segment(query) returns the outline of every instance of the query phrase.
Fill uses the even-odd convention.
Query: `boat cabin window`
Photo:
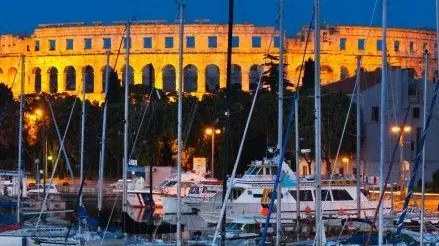
[[[271,171],[271,175],[276,175],[277,173],[277,167],[276,166],[272,166],[270,169]]]
[[[300,195],[299,197],[300,201],[313,201],[312,193],[311,190],[300,190]],[[297,191],[293,190],[294,191],[289,191],[289,192],[297,202]]]
[[[166,187],[171,187],[177,184],[177,182],[175,181],[170,181],[166,183],[163,185]]]
[[[321,200],[324,201],[332,201],[331,194],[329,191],[330,190],[321,190]],[[316,192],[314,189],[314,196],[316,196]]]
[[[253,197],[256,198],[261,198],[264,196],[261,194],[253,194]]]
[[[189,194],[199,194],[199,187],[197,186],[192,186],[189,191]]]
[[[245,224],[243,228],[240,230],[242,230],[248,233],[260,233],[260,229],[258,225],[256,224]]]
[[[231,192],[231,199],[235,200],[243,193],[243,189],[241,188],[233,188]]]
[[[353,199],[349,193],[345,190],[341,189],[333,189],[332,192],[334,201],[342,201],[353,200]]]
[[[363,189],[361,189],[361,193],[366,197],[368,197],[369,193],[367,190]]]

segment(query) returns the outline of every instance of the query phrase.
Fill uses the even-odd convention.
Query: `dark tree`
[[[272,92],[277,92],[278,90],[279,72],[279,59],[278,57],[273,55],[268,54],[263,58],[266,60],[265,64],[268,68],[268,70],[264,71],[261,80],[263,84],[264,88]],[[286,70],[287,64],[285,63],[283,64],[284,68],[283,74],[284,80],[284,91],[288,88],[292,88],[295,86],[288,80]]]

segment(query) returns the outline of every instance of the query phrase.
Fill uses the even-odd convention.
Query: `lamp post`
[[[343,156],[342,161],[345,165],[346,169],[346,174],[349,175],[349,159],[348,157],[344,157]],[[341,174],[344,175],[344,174],[345,173]]]
[[[405,183],[406,175],[407,170],[404,164],[404,157],[403,153],[404,147],[404,134],[407,134],[411,132],[411,127],[409,126],[402,126],[404,127],[398,126],[394,126],[392,127],[391,128],[391,132],[395,134],[399,134],[400,134],[400,139],[399,137],[400,167],[400,195],[402,199],[405,195]],[[400,133],[402,129],[402,133],[401,134]]]
[[[214,177],[214,159],[215,147],[214,149],[215,141],[215,135],[219,135],[221,132],[221,130],[220,129],[208,128],[205,130],[205,134],[207,135],[211,135],[212,136],[211,139],[211,176]]]

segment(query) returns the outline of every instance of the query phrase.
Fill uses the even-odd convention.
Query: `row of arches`
[[[183,87],[185,92],[198,92],[198,87],[199,70],[194,64],[187,64],[183,70]],[[105,86],[106,66],[101,69],[102,79],[101,77],[102,87],[102,91],[95,91],[95,71],[92,66],[88,65],[82,68],[82,77],[85,82],[85,93],[104,92]],[[209,64],[204,68],[205,84],[205,91],[210,92],[217,91],[220,87],[220,70],[218,66],[214,64]],[[176,91],[176,69],[173,65],[169,64],[162,67],[162,90],[169,92]],[[74,91],[83,86],[77,86],[78,78],[76,69],[72,66],[67,66],[64,70],[64,91]],[[59,81],[59,70],[55,67],[51,67],[47,70],[48,88],[50,93],[54,93],[58,92]],[[155,86],[156,78],[155,67],[151,64],[147,64],[142,69],[142,84],[149,86]],[[252,65],[249,70],[249,81],[250,89],[254,89],[259,81],[261,75],[262,67],[258,65]],[[231,84],[241,89],[242,84],[242,67],[234,63],[231,68]],[[42,72],[41,68],[37,67],[32,70],[34,85],[35,92],[41,92],[42,88]],[[127,76],[130,84],[134,84],[134,69],[129,65],[127,75],[125,66],[120,72],[122,83],[125,83]],[[109,67],[112,72],[114,72],[113,68]]]

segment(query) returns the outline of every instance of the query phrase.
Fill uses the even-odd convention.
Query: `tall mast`
[[[85,126],[86,110],[85,103],[86,105],[85,98],[85,94],[86,88],[85,90],[87,76],[86,78],[86,74],[85,70],[82,77],[82,101],[81,122],[81,126],[80,153],[80,184],[82,184],[84,177],[84,173],[83,175],[84,169],[84,144]],[[79,205],[83,207],[83,197],[81,192],[79,199]],[[79,227],[80,225],[82,223],[79,223]]]
[[[424,230],[425,222],[424,224],[425,210],[425,161],[426,157],[425,152],[425,143],[423,146],[422,152],[421,175],[421,190],[422,194],[421,201],[421,209],[420,232],[420,236],[421,240],[420,245],[423,246]],[[429,55],[427,50],[425,50],[424,57],[424,79],[423,102],[423,106],[424,110],[423,115],[423,132],[425,132],[426,125],[427,109],[427,90],[429,62]]]
[[[283,104],[284,84],[283,75],[284,69],[283,65],[284,47],[284,29],[283,24],[284,0],[280,0],[280,9],[279,24],[280,40],[279,49],[278,82],[278,126],[278,138],[277,149],[281,151],[283,139]],[[280,245],[281,235],[281,196],[282,198],[281,192],[282,188],[281,186],[281,182],[279,182],[277,192],[277,196],[276,229],[277,230],[276,237],[276,245],[278,246]]]
[[[127,180],[128,158],[128,143],[129,115],[128,98],[129,88],[130,80],[129,82],[130,77],[129,62],[130,62],[129,57],[130,53],[130,24],[129,21],[126,25],[125,52],[126,50],[125,57],[126,61],[125,62],[125,80],[124,87],[125,85],[124,110],[124,144],[123,148],[124,153],[123,162],[123,199],[122,210],[125,214],[127,211]]]
[[[224,204],[226,201],[228,168],[227,168],[229,161],[229,153],[230,127],[230,115],[231,93],[231,79],[232,57],[232,39],[233,35],[234,13],[234,0],[228,0],[228,29],[227,48],[226,71],[226,86],[225,115],[224,138],[223,161],[222,178],[223,176],[223,190],[222,203]],[[225,245],[225,234],[226,222],[227,206],[223,206],[224,210],[223,216],[221,219],[221,245]],[[213,240],[212,244],[213,246],[215,242]]]
[[[183,80],[183,45],[184,23],[184,5],[183,0],[180,1],[179,8],[179,51],[178,72],[179,76],[178,77],[178,138],[177,142],[178,146],[177,169],[177,198],[178,202],[177,211],[177,246],[181,246],[181,184],[181,176],[182,154],[182,102]]]
[[[315,28],[314,32],[315,62],[314,68],[315,72],[314,77],[315,81],[315,85],[314,89],[315,91],[315,160],[316,166],[315,175],[316,197],[316,245],[323,245],[323,223],[322,218],[321,195],[321,106],[320,83],[320,23],[319,19],[320,15],[320,0],[315,0],[314,5],[315,3]]]
[[[17,194],[17,223],[20,223],[21,204],[22,188],[22,162],[23,128],[23,122],[24,100],[24,96],[25,66],[24,61],[25,59],[23,54],[21,57],[21,69],[20,92],[20,96],[19,123],[19,127],[18,152],[17,175],[17,180],[16,184],[18,185]]]
[[[361,218],[361,183],[360,174],[362,169],[361,160],[360,155],[361,157],[361,144],[360,140],[361,135],[360,112],[360,94],[361,88],[360,90],[361,72],[361,56],[357,56],[357,67],[356,90],[356,180],[357,198],[356,196],[357,202],[357,218]]]
[[[382,5],[382,60],[381,89],[380,112],[380,169],[380,195],[384,192],[383,182],[384,184],[384,169],[386,153],[386,148],[385,148],[387,132],[386,133],[387,127],[386,107],[387,89],[387,0],[383,0]],[[381,203],[379,209],[378,242],[380,246],[383,244],[383,203]]]
[[[109,80],[110,64],[109,66],[110,51],[106,51],[106,61],[105,76],[104,101],[103,118],[102,129],[101,150],[100,154],[99,175],[99,182],[98,205],[98,211],[100,212],[102,209],[103,198],[104,180],[104,172],[105,158],[106,136],[106,132],[107,110],[108,106],[107,108],[108,103],[107,99],[108,89]]]

